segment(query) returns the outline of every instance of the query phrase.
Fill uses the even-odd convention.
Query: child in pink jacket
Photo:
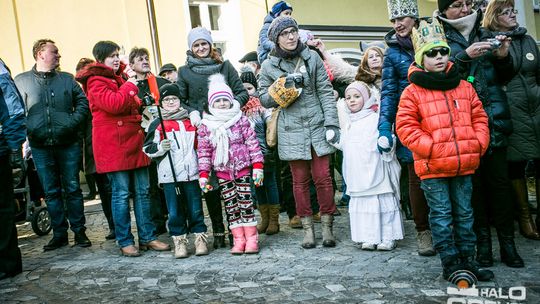
[[[202,190],[207,192],[211,187],[208,182],[209,173],[213,171],[218,179],[221,194],[221,198],[225,201],[225,207],[230,229],[234,239],[234,245],[231,250],[231,254],[258,253],[258,242],[257,223],[251,198],[250,176],[256,186],[262,185],[263,179],[263,158],[256,135],[248,120],[242,113],[239,102],[233,98],[232,90],[226,83],[222,74],[213,74],[209,79],[208,103],[198,131],[198,152],[200,174],[199,183]]]

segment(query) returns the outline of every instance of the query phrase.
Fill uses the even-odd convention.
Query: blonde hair
[[[515,6],[515,0],[491,0],[488,5],[482,22],[482,26],[492,31],[501,31],[502,29],[500,24],[497,19],[499,15],[505,7],[510,7],[513,9]]]
[[[384,56],[384,52],[383,49],[377,46],[372,46],[367,48],[364,53],[360,64],[357,70],[357,73],[354,80],[361,81],[367,83],[372,83],[379,75],[380,77],[380,72],[378,73],[371,70],[368,65],[368,60],[369,52],[373,50],[378,53],[381,58],[381,63]]]

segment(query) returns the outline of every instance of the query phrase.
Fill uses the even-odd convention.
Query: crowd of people
[[[12,78],[7,66],[0,60],[0,181],[12,185],[12,169],[23,166],[22,145],[27,140],[39,179],[52,221],[53,237],[42,249],[53,250],[69,245],[68,228],[74,233],[74,246],[87,247],[93,245],[87,236],[79,169],[97,186],[109,232],[104,238],[116,241],[123,256],[136,257],[146,250],[169,251],[172,245],[157,239],[165,231],[172,237],[173,258],[188,258],[192,235],[196,256],[209,255],[207,227],[204,220],[203,198],[210,218],[214,250],[225,247],[227,235],[231,254],[255,254],[259,252],[258,234],[280,234],[279,212],[287,210],[290,227],[303,229],[302,248],[316,248],[314,223],[321,222],[323,247],[338,246],[333,232],[334,216],[341,214],[335,204],[335,170],[343,177],[343,197],[338,204],[348,206],[351,238],[363,250],[393,251],[404,236],[403,217],[414,219],[419,256],[439,255],[445,280],[457,271],[469,270],[481,281],[491,280],[495,275],[485,267],[493,266],[491,226],[496,230],[501,262],[510,267],[525,267],[514,242],[514,219],[519,221],[519,230],[527,239],[540,240],[540,216],[533,222],[528,196],[525,172],[532,172],[536,185],[537,201],[540,181],[540,55],[534,39],[517,22],[514,0],[438,0],[434,15],[420,18],[416,0],[388,0],[388,10],[393,29],[384,37],[384,45],[369,45],[357,67],[326,50],[325,43],[297,24],[290,4],[279,0],[265,18],[256,51],[244,55],[240,72],[214,47],[211,32],[199,26],[189,32],[186,64],[178,68],[171,63],[161,66],[158,77],[151,73],[148,49],[136,47],[122,60],[118,43],[99,40],[92,49],[93,59],[81,58],[75,77],[59,69],[60,52],[52,39],[39,39],[33,45],[34,68]],[[0,221],[4,232],[0,241],[0,278],[16,275],[23,270],[13,214],[13,190],[4,186],[0,191]],[[130,209],[135,214],[137,245],[131,227]]]

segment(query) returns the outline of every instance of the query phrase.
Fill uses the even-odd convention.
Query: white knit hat
[[[224,76],[220,73],[216,73],[209,77],[208,93],[208,105],[211,109],[215,101],[221,98],[226,98],[232,102],[234,98],[231,88],[227,84]]]

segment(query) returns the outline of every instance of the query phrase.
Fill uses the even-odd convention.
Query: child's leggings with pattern
[[[250,181],[249,175],[245,175],[235,180],[231,180],[219,179],[219,183],[222,200],[225,202],[225,210],[228,216],[229,226],[231,229],[242,226],[253,226],[257,224],[256,218],[254,212],[254,206],[251,198]]]

